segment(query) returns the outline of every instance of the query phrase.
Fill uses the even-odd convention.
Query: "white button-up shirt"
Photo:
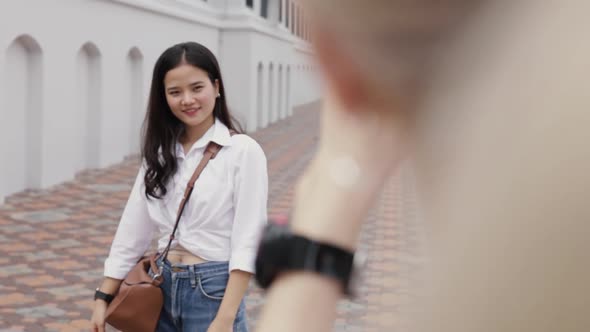
[[[162,199],[146,198],[144,180],[145,164],[140,170],[123,213],[108,257],[105,262],[104,276],[122,280],[148,248],[154,235],[158,235],[158,247],[160,252],[166,247],[175,222],[179,205],[187,185],[201,159],[204,151],[210,140],[219,144],[223,147],[212,161],[211,159],[195,184],[194,190],[183,212],[172,247],[180,245],[195,255],[209,261],[229,261],[229,270],[241,270],[253,273],[255,258],[258,242],[267,218],[268,178],[266,157],[260,145],[249,136],[238,134],[231,137],[227,127],[220,121],[216,119],[215,124],[194,144],[186,155],[181,144],[177,143],[176,150],[178,169],[167,185],[168,192]]]

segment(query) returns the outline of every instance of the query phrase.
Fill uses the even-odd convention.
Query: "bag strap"
[[[173,230],[170,236],[169,241],[161,256],[162,256],[166,259],[171,246],[172,242],[175,238],[175,234],[177,230],[178,226],[180,220],[186,204],[188,201],[193,191],[195,183],[206,166],[210,160],[214,159],[215,157],[222,147],[218,144],[214,142],[210,142],[204,152],[203,157],[195,170],[186,188],[178,210],[177,216]],[[233,130],[230,130],[230,137],[238,133]]]

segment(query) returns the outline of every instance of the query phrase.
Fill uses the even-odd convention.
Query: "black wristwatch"
[[[110,304],[114,298],[114,295],[108,294],[101,291],[100,291],[98,287],[95,292],[94,299],[95,300],[100,299],[104,301],[108,304]]]
[[[280,273],[286,271],[309,271],[336,279],[341,283],[343,292],[346,296],[353,296],[353,281],[358,271],[359,257],[352,252],[329,244],[315,241],[299,235],[293,234],[288,226],[269,222],[265,229],[258,250],[255,266],[255,277],[260,287],[265,289],[269,287]]]

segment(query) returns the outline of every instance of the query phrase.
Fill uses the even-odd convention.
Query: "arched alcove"
[[[42,168],[42,155],[43,105],[43,52],[38,42],[31,35],[20,35],[10,44],[6,50],[4,74],[4,105],[1,116],[2,122],[0,137],[3,143],[1,153],[6,159],[3,163],[0,197],[29,188],[39,188],[41,184]]]
[[[143,91],[144,78],[143,69],[144,63],[143,65],[144,58],[142,52],[136,47],[134,47],[129,50],[126,60],[129,80],[128,82],[129,86],[129,109],[124,111],[129,111],[129,149],[129,153],[134,154],[140,152],[140,141],[142,124],[145,117],[145,103]]]
[[[83,156],[78,165],[78,170],[88,168],[94,168],[99,167],[100,155],[100,135],[102,123],[101,105],[102,85],[101,58],[101,54],[97,46],[91,42],[86,42],[79,50],[77,56],[77,102],[79,119],[79,126],[80,130],[78,134],[79,142],[80,156]]]

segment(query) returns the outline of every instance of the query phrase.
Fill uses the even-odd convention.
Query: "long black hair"
[[[146,171],[144,179],[146,197],[159,199],[165,196],[167,192],[166,185],[169,180],[177,170],[177,166],[175,145],[184,129],[184,125],[172,112],[166,100],[164,81],[165,75],[171,70],[185,62],[201,69],[208,73],[209,78],[213,84],[218,81],[221,97],[216,98],[213,115],[230,129],[240,133],[244,131],[228,110],[223,81],[217,59],[211,51],[204,46],[195,42],[185,42],[170,47],[160,56],[156,62],[153,73],[146,117],[144,123],[142,133],[142,157],[146,164]]]

